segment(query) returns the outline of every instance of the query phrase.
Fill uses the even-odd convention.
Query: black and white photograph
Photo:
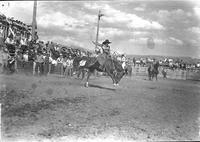
[[[31,0],[33,1],[0,1],[0,141],[5,142],[122,142],[153,141],[200,141],[200,1],[196,0],[101,0],[89,1],[85,0],[49,1]]]

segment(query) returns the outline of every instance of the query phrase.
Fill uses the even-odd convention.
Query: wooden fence
[[[166,69],[167,74],[167,78],[181,80],[200,80],[200,70],[192,70],[194,71],[188,70],[181,70],[177,69],[177,70]],[[132,74],[136,76],[147,76],[148,74],[147,67],[140,67],[136,66],[138,67],[133,67],[133,71]],[[159,71],[158,77],[163,77],[161,69]]]
[[[200,80],[200,70],[189,71],[183,70],[176,70],[166,69],[167,74],[167,78],[181,80]],[[23,62],[18,62],[17,64],[18,72],[23,72],[31,74],[33,73],[33,62],[21,63]],[[147,67],[146,67],[134,66],[136,67],[132,67],[132,75],[135,76],[148,76],[148,74]],[[54,74],[60,74],[61,72],[61,71],[57,66],[53,66],[52,64],[51,69],[51,73]],[[161,69],[159,71],[158,77],[163,77]]]

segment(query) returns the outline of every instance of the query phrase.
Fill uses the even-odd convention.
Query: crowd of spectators
[[[73,58],[77,56],[89,56],[92,54],[85,50],[81,49],[77,47],[70,46],[66,46],[50,41],[45,42],[40,40],[36,32],[34,40],[32,39],[31,32],[31,27],[19,21],[12,18],[7,18],[3,15],[0,15],[0,49],[1,55],[0,59],[1,63],[1,73],[9,72],[9,73],[25,71],[31,72],[36,75],[46,75],[53,72],[58,71],[61,75],[68,76],[72,76],[72,68]]]
[[[165,58],[161,58],[163,59],[157,59],[157,61],[159,61],[160,66],[166,68],[174,70],[176,69],[183,70],[193,70],[200,69],[200,63],[197,62],[197,63],[185,61],[182,59],[176,58],[178,59]],[[135,66],[141,66],[143,67],[146,66],[150,63],[152,63],[155,58],[135,58],[134,56],[132,61],[135,68]]]

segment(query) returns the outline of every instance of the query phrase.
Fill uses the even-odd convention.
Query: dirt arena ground
[[[55,141],[75,141],[135,141],[142,140],[146,141],[163,140],[200,140],[199,134],[200,124],[200,82],[196,81],[166,80],[160,79],[157,81],[148,81],[146,77],[124,77],[120,83],[120,86],[114,87],[111,83],[111,79],[106,77],[92,77],[90,83],[90,88],[84,88],[84,82],[74,78],[64,78],[53,75],[46,77],[37,77],[21,75],[9,75],[11,76],[0,75],[1,81],[1,96],[0,100],[2,105],[1,119],[2,137],[4,141]]]

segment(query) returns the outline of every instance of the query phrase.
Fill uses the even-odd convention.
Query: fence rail
[[[167,78],[181,80],[200,80],[200,70],[193,70],[195,71],[187,70],[181,70],[177,69],[177,70],[166,69],[167,74]],[[33,72],[33,62],[29,62],[23,63],[18,61],[17,64],[18,71],[21,72],[25,72],[23,71],[31,73]],[[147,76],[148,74],[147,67],[135,66],[136,67],[132,67],[132,75],[135,76]],[[51,69],[51,73],[54,74],[60,74],[61,70],[56,66],[54,66],[52,65]],[[163,77],[161,69],[159,69],[159,72],[158,77]]]
[[[200,70],[193,70],[195,71],[187,70],[181,70],[177,69],[177,70],[166,69],[167,74],[167,78],[181,80],[200,80]],[[147,70],[148,68],[146,67],[133,67],[133,71],[132,74],[138,76],[147,76],[148,72]],[[161,77],[162,77],[162,72],[160,68],[158,76]]]

